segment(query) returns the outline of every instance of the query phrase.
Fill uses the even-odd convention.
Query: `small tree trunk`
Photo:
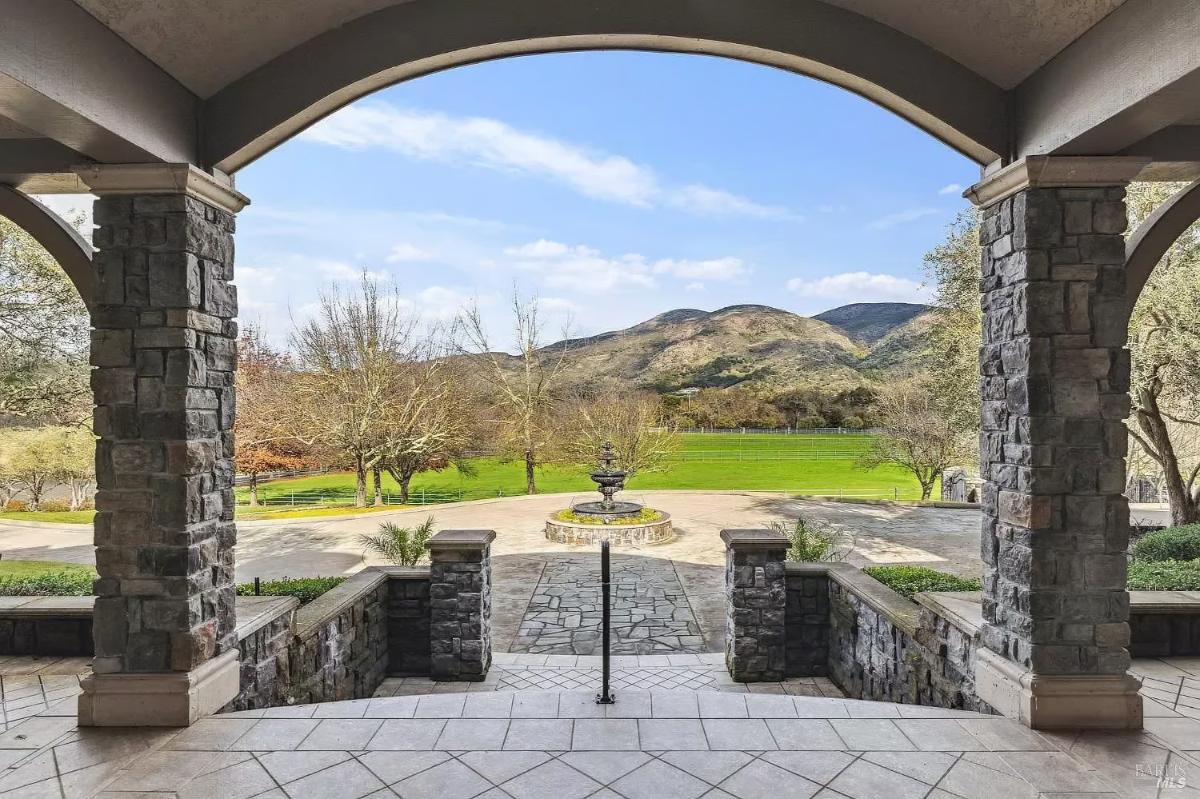
[[[362,456],[356,456],[355,462],[356,468],[356,491],[355,506],[361,508],[366,506],[366,467]]]
[[[1180,471],[1178,459],[1165,422],[1158,408],[1156,394],[1148,388],[1143,388],[1139,390],[1139,408],[1137,414],[1138,423],[1156,451],[1156,459],[1161,467],[1173,526],[1185,525],[1200,521],[1200,511],[1195,500],[1190,494]]]
[[[535,478],[535,459],[533,449],[526,449],[524,454],[527,490],[527,494],[532,495],[537,493]]]
[[[249,505],[252,507],[259,507],[259,502],[258,483],[257,472],[251,472],[249,476],[250,480],[249,485]]]
[[[381,470],[378,466],[372,467],[372,472],[374,495],[374,507],[381,507],[384,505],[381,485]]]
[[[411,475],[402,475],[402,479],[399,481],[400,493],[400,500],[402,504],[406,504],[409,502]]]

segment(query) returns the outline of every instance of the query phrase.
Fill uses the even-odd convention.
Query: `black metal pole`
[[[254,596],[261,596],[261,588],[260,577],[255,576],[254,581]]]
[[[610,580],[611,576],[610,565],[610,542],[604,539],[601,543],[601,578],[602,600],[602,690],[596,700],[598,704],[612,704],[616,701],[610,689]]]

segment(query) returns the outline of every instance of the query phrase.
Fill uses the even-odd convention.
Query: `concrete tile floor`
[[[79,667],[70,660],[0,663],[0,694],[16,713],[40,704],[37,714],[11,720],[0,738],[0,797],[142,799],[206,797],[429,799],[611,797],[628,799],[793,797],[919,799],[1115,797],[1184,797],[1200,795],[1200,723],[1188,698],[1200,677],[1200,659],[1138,660],[1134,668],[1146,679],[1147,727],[1138,733],[1036,733],[1003,718],[957,711],[788,693],[788,682],[769,692],[625,687],[614,706],[594,705],[594,688],[416,694],[218,715],[184,730],[107,730],[75,727],[72,676],[53,673]],[[497,670],[592,671],[591,658],[508,655]],[[699,655],[694,663],[622,662],[630,672],[717,671],[712,656]]]

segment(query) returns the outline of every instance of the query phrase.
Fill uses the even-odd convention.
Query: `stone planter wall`
[[[666,543],[675,538],[670,515],[663,512],[660,519],[642,524],[614,524],[610,525],[586,524],[550,519],[545,523],[545,535],[548,540],[558,543],[577,545],[594,545],[606,539],[614,546],[640,546]]]
[[[92,656],[94,651],[92,632],[93,597],[6,597],[0,611],[0,655],[77,656]]]
[[[788,564],[787,569],[787,667],[789,676],[828,676],[852,698],[991,712],[995,712],[974,695],[974,656],[978,643],[976,628],[937,602],[937,595],[917,595],[921,602],[912,602],[847,564]]]
[[[387,626],[389,676],[421,676],[430,674],[430,631],[431,619],[430,596],[430,570],[426,568],[405,569],[401,568],[387,569],[390,577],[389,584]]]

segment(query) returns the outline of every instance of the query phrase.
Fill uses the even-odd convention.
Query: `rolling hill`
[[[933,318],[928,306],[898,303],[861,303],[839,307],[810,318],[764,305],[735,305],[709,312],[696,309],[674,309],[628,328],[550,345],[543,350],[548,356],[569,349],[566,370],[570,381],[614,380],[660,391],[740,385],[771,389],[803,385],[854,385],[912,371]]]

